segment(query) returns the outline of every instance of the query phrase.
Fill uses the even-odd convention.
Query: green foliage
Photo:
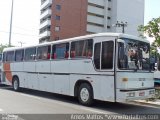
[[[1,43],[0,48],[0,53],[2,53],[4,48],[6,48],[10,46],[8,45],[2,45]]]
[[[158,47],[160,47],[160,17],[158,18],[154,18],[150,21],[148,23],[146,26],[140,25],[138,29],[138,31],[143,32],[147,34],[149,35],[147,36],[154,38],[155,45]]]

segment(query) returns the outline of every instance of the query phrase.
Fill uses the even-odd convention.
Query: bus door
[[[56,44],[52,46],[52,52],[51,69],[51,73],[53,73],[54,85],[54,92],[57,93],[68,95],[69,95],[70,91],[69,90],[69,83],[70,85],[69,76],[70,78],[69,69],[69,59],[68,61],[69,53],[69,43],[59,43],[61,44]]]
[[[111,101],[115,101],[115,76],[114,67],[115,61],[114,63],[115,49],[115,37],[96,37],[94,41],[94,64],[97,76],[96,77],[95,76],[97,85],[100,85],[99,89],[99,93],[98,91],[97,96],[95,93],[95,97],[98,96],[104,99],[104,100]]]

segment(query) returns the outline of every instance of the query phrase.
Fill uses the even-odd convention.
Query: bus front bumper
[[[149,98],[153,98],[155,95],[155,89],[153,88],[149,88],[151,89],[136,90],[123,90],[117,89],[116,102],[127,102],[135,100],[141,100]]]

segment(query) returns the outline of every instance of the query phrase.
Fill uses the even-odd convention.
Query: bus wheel
[[[19,91],[19,81],[18,77],[14,77],[13,80],[13,87],[14,91]]]
[[[88,106],[92,105],[93,101],[93,91],[90,85],[86,83],[82,83],[79,88],[78,95],[78,99],[81,104]]]

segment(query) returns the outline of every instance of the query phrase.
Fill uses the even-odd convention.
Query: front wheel
[[[14,77],[13,80],[13,87],[14,91],[19,91],[20,87],[19,89],[19,79],[16,77]]]
[[[88,106],[92,105],[93,101],[93,91],[90,85],[86,83],[82,83],[79,88],[78,95],[78,99],[81,104]]]

